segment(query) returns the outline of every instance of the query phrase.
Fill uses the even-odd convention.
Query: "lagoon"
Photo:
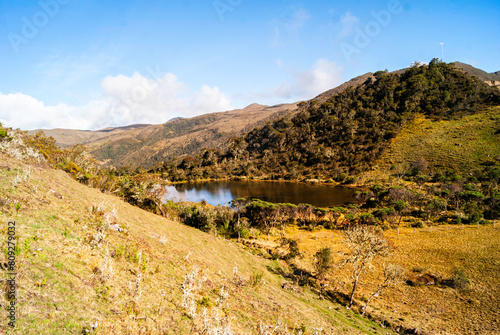
[[[201,182],[171,185],[165,187],[164,201],[169,200],[177,201],[200,202],[203,200],[212,205],[228,205],[233,199],[242,198],[257,198],[265,201],[277,203],[287,203],[298,204],[305,203],[313,205],[317,207],[332,207],[354,202],[354,198],[355,189],[341,186],[336,186],[320,184],[311,184],[292,182],[270,181],[211,181],[209,182]]]

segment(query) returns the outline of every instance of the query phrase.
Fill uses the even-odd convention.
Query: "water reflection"
[[[346,187],[308,184],[285,182],[259,181],[218,181],[216,182],[206,182],[174,185],[165,187],[165,195],[164,200],[185,201],[200,202],[204,200],[212,205],[227,205],[231,200],[242,197],[247,198],[256,198],[271,202],[280,203],[291,203],[295,204],[306,203],[321,207],[329,207],[353,202],[353,197],[355,190]]]

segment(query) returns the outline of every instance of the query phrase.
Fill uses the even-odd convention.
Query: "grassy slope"
[[[277,265],[255,256],[234,244],[136,208],[111,195],[106,195],[77,183],[64,173],[41,166],[30,166],[0,154],[3,163],[0,169],[1,229],[6,237],[8,219],[16,220],[18,244],[22,249],[17,257],[18,307],[18,328],[6,333],[27,334],[78,334],[91,323],[98,323],[97,334],[193,334],[193,322],[186,314],[181,305],[182,297],[181,285],[185,276],[196,266],[206,278],[195,296],[198,301],[205,295],[215,304],[218,292],[223,285],[229,293],[227,310],[236,334],[257,333],[259,322],[269,326],[281,319],[291,326],[304,324],[311,333],[314,327],[322,327],[326,333],[365,334],[385,334],[387,331],[325,300],[318,300],[317,295],[305,289],[302,294],[283,290],[280,285],[284,280],[266,269]],[[91,248],[88,241],[95,232],[96,221],[89,208],[99,204],[109,213],[115,211],[118,224],[125,228],[124,233],[107,229],[105,241],[100,248]],[[248,284],[249,277],[262,271],[265,283],[258,288]],[[245,285],[238,286],[232,281],[235,266]],[[104,262],[112,265],[113,272],[106,280],[105,275],[110,273]],[[5,323],[6,312],[2,310],[0,320]],[[0,298],[3,306],[6,298],[3,293]],[[138,274],[143,272],[142,278],[138,282]]]
[[[480,166],[484,161],[491,161],[500,156],[500,106],[485,110],[476,114],[464,117],[457,120],[434,122],[421,116],[416,118],[412,123],[406,125],[394,140],[388,150],[379,163],[380,171],[389,171],[392,166],[408,166],[412,162],[421,157],[425,158],[429,163],[430,169],[434,171],[448,169],[459,171],[472,171]]]
[[[419,269],[425,272],[438,274],[442,279],[451,279],[455,268],[463,270],[472,283],[470,290],[463,292],[447,287],[422,287],[409,289],[405,296],[402,290],[392,292],[373,304],[377,309],[376,314],[390,316],[395,306],[404,298],[408,301],[399,308],[398,314],[403,318],[405,325],[438,333],[455,334],[500,334],[500,315],[496,309],[500,305],[498,284],[500,280],[500,222],[496,222],[496,228],[482,226],[478,229],[473,227],[450,226],[433,227],[435,233],[430,233],[430,227],[415,230],[417,234],[413,236],[413,228],[401,229],[401,235],[397,236],[395,231],[386,232],[397,249],[393,261],[406,267],[412,275],[412,269]],[[427,159],[431,171],[450,169],[459,172],[481,169],[480,164],[487,161],[496,161],[500,155],[500,105],[457,120],[435,122],[421,117],[406,125],[394,140],[374,170],[363,175],[363,180],[371,180],[384,179],[408,168],[410,163],[421,157]],[[339,234],[332,241],[330,231],[319,232],[319,240],[315,239],[316,233],[301,232],[303,239],[300,246],[311,258],[315,251],[323,246],[331,246],[336,251],[342,251]],[[331,277],[342,288],[347,281],[347,273],[340,271]],[[369,296],[370,284],[360,290],[360,296]],[[291,237],[297,237],[298,232],[291,232]],[[395,183],[396,179],[387,179]]]
[[[369,313],[375,318],[382,320],[390,320],[394,315],[395,323],[403,325],[408,328],[435,334],[500,334],[500,314],[497,309],[500,304],[500,289],[497,285],[500,281],[500,221],[494,226],[464,226],[445,226],[433,227],[432,232],[429,227],[416,229],[415,234],[412,228],[400,228],[400,235],[393,229],[384,233],[394,248],[393,256],[379,261],[377,266],[362,277],[357,299],[370,296],[374,289],[374,283],[380,281],[382,263],[395,263],[405,267],[409,276],[424,273],[436,274],[440,279],[448,280],[454,277],[454,269],[462,270],[471,283],[470,290],[458,290],[445,285],[413,287],[406,285],[393,289],[389,289],[369,307]],[[349,266],[341,266],[342,254],[345,250],[341,233],[325,230],[313,232],[291,228],[287,230],[287,238],[300,239],[299,247],[305,254],[305,258],[299,261],[301,266],[310,269],[316,251],[323,247],[331,247],[336,265],[328,274],[327,279],[331,281],[331,286],[346,294],[350,292]]]
[[[392,262],[404,266],[409,276],[421,273],[431,273],[446,281],[453,278],[455,269],[461,270],[471,282],[470,290],[458,290],[444,285],[416,287],[405,286],[389,290],[373,302],[373,306],[369,310],[373,317],[383,320],[390,319],[394,314],[395,322],[433,334],[500,334],[500,315],[496,309],[500,304],[500,290],[498,286],[500,279],[500,222],[496,222],[496,226],[464,226],[455,225],[434,227],[431,234],[430,227],[416,229],[416,235],[412,228],[400,228],[400,236],[394,229],[384,232],[395,248],[393,256],[380,262],[379,267],[368,274],[362,281],[357,298],[368,297],[374,288],[373,284],[380,279],[380,269],[383,262]],[[484,162],[493,161],[500,156],[500,107],[496,107],[456,120],[435,122],[421,117],[406,125],[394,140],[374,170],[361,176],[365,181],[385,179],[396,172],[408,168],[410,163],[421,157],[429,161],[429,166],[432,171],[449,169],[457,171],[475,171]],[[313,271],[312,265],[315,252],[324,246],[332,248],[336,265],[328,275],[332,287],[346,294],[350,292],[349,268],[340,265],[345,250],[340,232],[325,230],[314,232],[291,227],[287,231],[287,237],[299,240],[299,248],[306,256],[297,262],[300,267]],[[405,182],[394,179],[390,181],[404,186]]]

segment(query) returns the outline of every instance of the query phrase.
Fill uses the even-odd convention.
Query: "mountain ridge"
[[[403,72],[378,71],[361,85],[354,86],[334,95],[321,105],[312,100],[301,113],[276,120],[231,141],[227,150],[215,154],[201,154],[190,159],[164,164],[163,171],[167,177],[174,180],[246,176],[254,178],[287,179],[337,179],[344,175],[358,175],[374,166],[396,138],[404,125],[420,115],[437,122],[459,118],[478,113],[486,107],[500,105],[500,92],[473,76],[452,65],[434,60],[428,65],[417,65]]]
[[[458,62],[454,62],[455,66],[462,69],[470,74],[474,75],[475,76],[481,80],[485,82],[494,81],[499,81],[500,83],[500,71],[489,73],[480,69],[476,68],[471,65],[456,61]]]
[[[299,102],[269,106],[256,103],[251,104],[244,108],[227,111],[210,113],[190,118],[174,118],[163,124],[149,125],[132,125],[121,127],[111,127],[95,131],[61,129],[41,130],[48,136],[52,136],[60,146],[67,146],[82,144],[88,146],[92,155],[103,164],[109,166],[122,167],[126,166],[150,168],[167,160],[181,156],[192,156],[198,154],[202,148],[213,148],[222,149],[227,148],[227,143],[232,137],[239,136],[267,123],[273,121],[287,114],[294,115],[314,103],[322,104],[335,95],[370,80],[375,80],[374,73],[370,72],[351,79],[336,87],[319,94],[310,100]],[[491,85],[491,80],[497,80],[500,85],[500,71],[493,73],[488,73],[465,63],[455,62],[456,67]],[[401,69],[390,73],[400,73],[407,69]]]

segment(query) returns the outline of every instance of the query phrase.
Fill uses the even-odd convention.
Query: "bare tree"
[[[350,263],[353,269],[352,276],[353,285],[349,304],[348,308],[350,309],[353,305],[354,297],[361,276],[364,271],[371,263],[377,257],[387,256],[390,251],[390,247],[386,239],[380,234],[368,227],[364,226],[357,226],[346,230],[344,241],[349,249],[349,253],[344,263]]]
[[[400,266],[392,264],[388,264],[390,265],[384,267],[384,278],[382,282],[377,286],[375,290],[372,294],[367,300],[365,305],[363,308],[362,316],[364,316],[367,310],[367,308],[370,302],[374,297],[378,297],[382,292],[384,290],[389,287],[395,286],[403,282],[405,274],[405,270]]]

